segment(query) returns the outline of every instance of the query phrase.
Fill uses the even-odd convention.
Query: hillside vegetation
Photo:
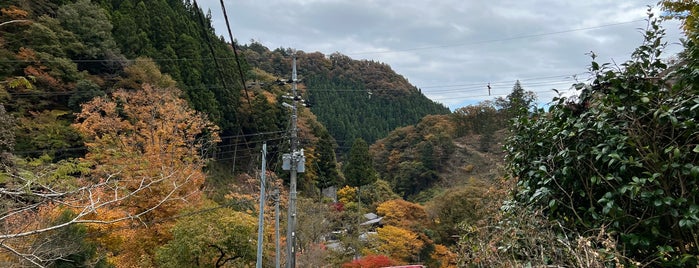
[[[432,114],[449,114],[449,109],[426,98],[419,89],[409,83],[407,79],[396,73],[386,64],[365,60],[354,60],[337,52],[327,56],[319,52],[309,53],[280,49],[271,50],[258,43],[253,43],[243,47],[242,53],[250,65],[275,75],[285,81],[290,77],[291,56],[293,52],[298,57],[298,71],[305,86],[302,90],[304,97],[311,106],[311,110],[337,141],[341,152],[347,152],[355,138],[361,138],[371,143],[383,137],[396,128],[417,123],[424,116]]]
[[[129,267],[210,265],[239,267],[254,262],[254,248],[245,243],[254,240],[255,197],[258,190],[251,182],[260,166],[259,153],[262,143],[268,143],[268,164],[272,171],[270,188],[280,187],[282,207],[287,204],[283,178],[289,178],[280,169],[281,154],[288,150],[288,110],[282,105],[291,85],[277,82],[281,77],[290,77],[290,54],[273,66],[287,71],[282,73],[249,67],[245,55],[237,57],[229,45],[214,34],[210,18],[191,1],[27,1],[17,0],[0,3],[0,117],[3,127],[0,138],[1,160],[2,227],[0,260],[3,266],[110,266]],[[344,186],[344,179],[336,159],[337,142],[309,109],[299,107],[299,136],[305,152],[307,169],[299,179],[299,189],[305,196],[319,198],[321,188]],[[447,113],[446,108],[429,101],[401,78],[399,90],[412,90],[407,100],[395,92],[377,92],[375,99],[393,108],[387,114],[407,114],[377,129],[375,125],[356,126],[355,133],[371,133],[374,140],[396,126],[414,123],[429,112]],[[221,219],[220,223],[209,226],[222,234],[236,234],[236,241],[222,235],[212,242],[206,235],[184,238],[179,233],[212,217]],[[365,73],[347,73],[335,68],[337,76],[362,77]],[[197,245],[198,256],[182,248],[184,244]],[[387,65],[376,64],[389,76],[398,77]],[[232,210],[236,216],[228,218],[219,215]],[[383,83],[382,78],[356,80]],[[265,260],[270,263],[272,251],[267,250]],[[267,220],[267,230],[273,230],[273,221]],[[273,243],[269,232],[266,249]],[[402,106],[392,106],[391,97]],[[372,109],[375,103],[361,109]]]
[[[289,173],[282,168],[282,154],[289,152],[290,109],[282,103],[305,99],[298,109],[298,136],[305,159],[305,170],[299,176],[294,252],[298,267],[379,267],[417,263],[432,267],[696,267],[699,263],[699,161],[699,88],[698,5],[692,1],[663,1],[666,16],[681,18],[687,38],[684,51],[671,63],[662,59],[664,31],[650,14],[643,42],[628,62],[612,65],[591,60],[591,82],[576,84],[579,96],[559,96],[544,109],[535,105],[536,96],[516,82],[508,96],[452,110],[426,98],[421,91],[384,63],[354,59],[338,53],[326,55],[281,48],[271,50],[255,42],[238,47],[215,35],[209,16],[190,0],[9,0],[0,4],[0,267],[252,267],[256,263],[257,216],[264,208],[262,267],[273,267],[275,256],[275,204],[280,205],[280,230],[287,227]],[[260,208],[261,147],[267,144],[267,199]],[[290,96],[291,60],[298,57],[299,96]],[[291,260],[282,252],[282,264]]]
[[[506,142],[506,170],[512,181],[511,197],[488,225],[467,225],[463,236],[464,264],[484,266],[555,265],[582,267],[635,266],[644,267],[695,267],[699,261],[698,211],[697,198],[699,191],[699,138],[699,93],[696,80],[697,46],[696,2],[678,1],[683,3],[665,3],[671,14],[686,16],[685,27],[688,39],[678,61],[671,65],[660,59],[665,45],[663,40],[664,32],[657,19],[649,15],[648,28],[643,32],[644,42],[632,54],[632,59],[617,66],[606,63],[598,63],[594,57],[589,69],[593,79],[591,83],[574,85],[581,93],[575,98],[558,97],[547,110],[541,109],[519,115],[511,126],[511,133]]]

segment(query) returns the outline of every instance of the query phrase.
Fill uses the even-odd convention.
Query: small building
[[[370,230],[374,230],[377,228],[383,227],[383,223],[381,222],[383,218],[373,213],[367,213],[363,215],[363,216],[368,220],[360,224],[360,226],[368,226]]]

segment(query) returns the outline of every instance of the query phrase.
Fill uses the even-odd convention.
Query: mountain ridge
[[[241,46],[241,53],[250,65],[278,77],[283,81],[290,77],[292,53],[297,57],[297,68],[303,84],[300,88],[301,94],[311,105],[311,110],[328,129],[338,142],[341,151],[346,151],[354,139],[361,138],[371,143],[383,137],[396,128],[418,123],[424,116],[432,114],[446,114],[450,112],[448,108],[429,99],[403,76],[395,72],[388,64],[367,60],[355,60],[338,52],[328,55],[318,52],[309,53],[282,48],[271,50],[258,42]]]

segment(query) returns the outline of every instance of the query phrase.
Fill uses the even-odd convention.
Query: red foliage
[[[396,265],[397,262],[384,255],[369,255],[364,257],[342,265],[342,268],[378,268]]]
[[[336,203],[331,203],[330,206],[333,210],[337,212],[341,212],[344,211],[344,204],[341,202],[334,202]]]

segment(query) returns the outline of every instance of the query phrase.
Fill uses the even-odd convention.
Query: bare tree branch
[[[158,209],[168,202],[176,200],[185,200],[194,193],[185,193],[183,197],[179,195],[183,187],[192,181],[193,173],[187,174],[182,174],[183,170],[168,170],[167,173],[154,178],[144,177],[134,184],[132,180],[118,179],[118,173],[111,174],[105,179],[99,182],[68,191],[62,191],[46,186],[34,188],[29,187],[24,183],[16,189],[11,189],[6,187],[0,188],[0,198],[12,198],[39,199],[34,203],[27,203],[1,213],[0,222],[7,224],[7,220],[23,213],[36,213],[37,209],[43,205],[54,203],[63,205],[74,210],[76,214],[65,222],[38,228],[30,226],[22,228],[18,231],[4,230],[0,231],[0,247],[38,267],[44,267],[43,264],[61,260],[65,253],[29,252],[22,252],[9,244],[13,240],[58,230],[77,224],[92,224],[107,225],[125,221],[134,220],[147,227],[148,223],[142,217]],[[168,190],[153,204],[135,213],[127,213],[117,218],[99,219],[97,213],[101,209],[109,209],[116,206],[122,205],[130,199],[142,195],[149,195],[148,191],[155,186],[159,187],[168,186]],[[136,185],[136,189],[129,189],[129,185]],[[43,247],[41,243],[33,246],[39,248]],[[186,166],[182,169],[186,169],[192,166]],[[104,194],[98,194],[101,189]]]
[[[100,200],[92,200],[83,206],[81,211],[69,221],[48,227],[22,232],[10,234],[0,234],[0,240],[16,238],[38,234],[66,227],[70,225],[82,223],[87,224],[111,224],[127,220],[131,220],[138,219],[142,216],[160,207],[166,202],[171,200],[171,198],[183,185],[191,180],[192,173],[184,179],[184,183],[178,184],[175,182],[172,183],[173,188],[162,198],[154,205],[138,213],[132,215],[128,214],[119,218],[108,220],[101,220],[83,219],[88,215],[96,213],[97,210],[122,202],[148,189],[156,184],[163,182],[171,178],[175,174],[168,174],[157,179],[146,182],[145,177],[141,182],[138,188],[120,196],[119,195],[119,187],[115,187],[115,194],[113,199],[100,202]],[[105,181],[97,184],[83,187],[74,191],[63,193],[62,197],[75,194],[86,193],[89,197],[91,191],[107,184],[113,179],[113,174]],[[34,193],[37,197],[42,195]],[[125,191],[125,188],[120,189]]]
[[[0,23],[0,27],[14,23],[31,23],[31,21],[29,20],[12,20],[8,21]]]
[[[97,98],[85,104],[73,127],[86,136],[86,145],[90,151],[84,159],[55,163],[44,163],[40,161],[25,164],[28,170],[0,170],[3,174],[11,178],[0,185],[0,250],[38,266],[48,265],[57,260],[71,261],[71,254],[80,254],[80,241],[71,225],[85,225],[91,228],[123,222],[130,222],[138,225],[108,227],[108,232],[124,227],[136,229],[169,219],[182,208],[182,203],[198,198],[204,175],[202,169],[206,160],[196,153],[207,140],[218,140],[217,127],[193,110],[189,110],[185,104],[172,89],[160,89],[144,85],[142,90],[133,92],[121,90],[113,93],[111,98]],[[112,105],[125,99],[134,101],[126,101],[122,112],[114,113]],[[73,240],[78,244],[61,246],[54,241]],[[197,137],[205,130],[211,135],[204,138]],[[170,135],[166,135],[170,129],[177,130]],[[54,213],[62,213],[58,219]],[[153,99],[162,100],[154,104]],[[53,236],[59,239],[49,241]],[[84,174],[76,178],[75,174]]]
[[[46,266],[44,266],[35,260],[37,257],[31,254],[27,254],[21,253],[16,250],[8,245],[4,243],[0,243],[0,247],[4,248],[18,256],[30,262],[38,267],[42,268]]]

